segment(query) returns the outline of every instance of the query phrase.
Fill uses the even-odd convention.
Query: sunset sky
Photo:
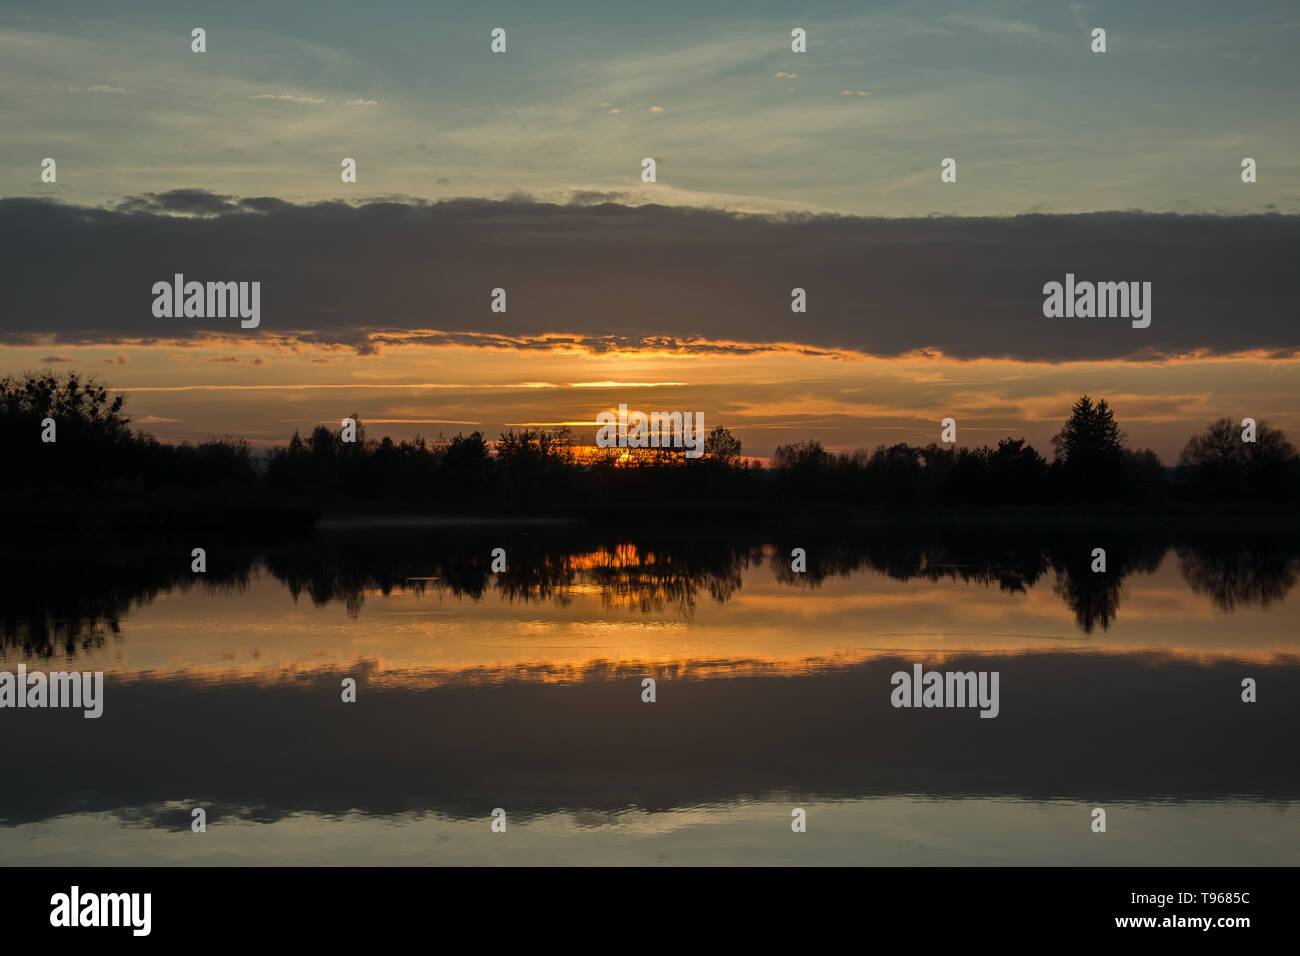
[[[469,11],[420,3],[290,5],[53,3],[0,13],[0,375],[45,368],[86,373],[127,392],[135,423],[167,440],[234,434],[264,446],[352,413],[394,437],[567,423],[589,438],[601,409],[693,410],[739,434],[749,455],[767,456],[778,443],[814,437],[833,450],[937,440],[941,418],[955,417],[963,446],[1024,435],[1043,451],[1081,391],[1109,398],[1130,441],[1173,461],[1188,436],[1219,416],[1268,420],[1300,444],[1300,318],[1293,278],[1300,248],[1300,131],[1295,61],[1300,15],[1293,4],[994,3],[971,4],[485,3]],[[1153,282],[1153,325],[1134,330],[1125,319],[1044,319],[1041,287],[1070,273],[1089,280]],[[262,282],[262,324],[242,330],[237,320],[154,317],[151,285],[178,272],[193,280]],[[791,28],[808,30],[808,53],[790,52]],[[808,290],[808,313],[789,311],[793,287]],[[507,53],[488,52],[493,27],[507,30]],[[357,183],[340,182],[341,158],[357,159]],[[494,287],[508,290],[508,313],[488,309]],[[1092,28],[1107,29],[1107,53],[1089,51]],[[957,159],[957,182],[939,182],[942,158]],[[192,28],[206,29],[208,53],[190,52]],[[1241,158],[1257,160],[1258,182],[1241,182]],[[641,182],[642,158],[656,158],[658,182]],[[57,183],[41,182],[42,158],[57,160]]]

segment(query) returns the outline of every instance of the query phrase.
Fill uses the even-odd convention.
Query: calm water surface
[[[79,711],[0,710],[0,861],[11,864],[441,863],[1294,864],[1300,861],[1300,601],[1300,550],[1287,538],[1106,533],[1108,573],[1089,570],[1096,537],[1002,532],[824,534],[737,542],[734,537],[624,538],[541,527],[460,531],[445,528],[325,529],[312,538],[260,548],[210,544],[208,574],[189,573],[189,545],[109,546],[87,554],[8,554],[4,559],[2,669],[104,670],[104,717],[85,721]],[[893,709],[890,675],[917,662],[929,669],[1000,672],[1000,715],[990,721],[971,709]],[[790,549],[807,548],[808,574],[790,573]],[[190,832],[191,808],[207,809],[207,833]],[[1090,832],[1091,809],[1107,808],[1107,833]],[[492,547],[507,548],[507,572],[490,571]],[[1258,681],[1258,703],[1241,702],[1242,678]],[[345,677],[358,681],[356,704],[339,700]],[[792,809],[807,811],[807,833],[791,833]],[[641,702],[643,677],[657,680],[657,702]],[[506,810],[507,832],[491,833],[491,811]]]

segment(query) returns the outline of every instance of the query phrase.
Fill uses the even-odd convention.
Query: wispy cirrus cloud
[[[98,93],[124,95],[130,93],[127,89],[120,86],[113,86],[100,84],[87,87],[55,87],[64,92],[77,94],[90,93]]]
[[[187,34],[128,8],[92,32],[75,30],[76,16],[32,14],[24,31],[0,25],[0,86],[13,91],[0,148],[0,195],[59,195],[87,203],[195,185],[230,194],[252,181],[281,198],[321,200],[340,196],[338,177],[321,157],[363,153],[359,192],[444,198],[455,194],[497,198],[521,189],[537,195],[637,187],[640,156],[664,156],[656,191],[748,211],[797,208],[891,215],[1002,215],[1032,210],[1300,211],[1300,169],[1277,159],[1250,190],[1228,173],[1243,155],[1292,156],[1300,145],[1292,96],[1297,23],[1283,0],[1258,0],[1248,16],[1204,5],[1177,18],[1117,16],[1118,4],[1096,4],[1087,15],[1123,26],[1121,46],[1143,56],[1108,55],[1103,64],[1086,48],[1087,31],[1067,9],[1003,0],[960,9],[932,0],[860,10],[810,8],[808,54],[789,51],[789,14],[758,7],[739,20],[677,0],[665,0],[655,17],[636,9],[583,20],[582,30],[537,30],[527,5],[509,0],[498,11],[516,20],[509,57],[484,57],[485,41],[468,27],[448,27],[431,7],[405,10],[401,32],[365,19],[342,0],[323,0],[322,15],[306,25],[271,17],[248,20],[239,6],[210,12],[211,54],[191,54]],[[52,189],[30,176],[28,157],[37,150],[79,170]],[[935,163],[954,154],[962,166],[960,183],[940,185]],[[1077,136],[1079,128],[1107,130],[1105,136]]]
[[[327,99],[291,93],[280,93],[272,94],[265,93],[252,95],[249,99],[262,100],[276,100],[296,103],[317,104],[323,104],[328,102]]]

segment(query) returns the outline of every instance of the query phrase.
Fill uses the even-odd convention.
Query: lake
[[[1294,533],[1100,525],[1073,530],[937,525],[713,533],[698,521],[681,533],[669,517],[642,535],[557,524],[337,523],[281,540],[96,541],[93,545],[5,548],[2,669],[103,671],[103,717],[88,721],[79,710],[1,709],[0,861],[9,864],[831,864],[1294,865],[1300,857],[1300,599],[1300,546]],[[993,720],[970,707],[893,707],[891,676],[917,666],[942,672],[997,672],[1000,702]],[[191,547],[206,548],[207,572],[191,572]],[[791,571],[792,549],[806,551],[807,571]],[[206,832],[191,831],[193,808],[205,810]],[[1106,572],[1093,571],[1095,547],[1106,548]],[[1094,808],[1105,810],[1106,832],[1093,832]],[[1243,702],[1243,680],[1255,681],[1256,702]],[[505,572],[491,569],[496,548],[505,549]],[[347,678],[356,682],[356,702],[342,700]],[[802,809],[807,831],[791,829]]]

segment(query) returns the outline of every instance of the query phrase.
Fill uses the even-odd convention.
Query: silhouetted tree
[[[518,432],[511,430],[501,435],[496,445],[496,458],[507,484],[507,490],[514,500],[527,506],[553,505],[562,489],[563,478],[573,461],[572,435],[568,427],[562,427],[553,432],[525,430]]]
[[[113,439],[129,437],[129,418],[121,413],[125,401],[123,396],[110,394],[106,388],[90,378],[82,382],[75,371],[59,377],[47,372],[27,375],[21,379],[6,377],[0,380],[0,413],[7,423],[23,419],[37,426],[42,418],[54,418],[60,430],[74,430],[81,435]]]
[[[922,470],[922,450],[903,443],[898,443],[888,448],[880,447],[875,450],[867,464],[867,487],[870,500],[891,505],[908,505],[915,499]]]
[[[1065,477],[1068,489],[1072,494],[1089,497],[1102,497],[1114,492],[1120,483],[1123,469],[1123,434],[1115,420],[1114,414],[1104,399],[1094,403],[1086,393],[1076,401],[1064,426],[1052,439],[1056,461]]]
[[[1043,481],[1048,471],[1047,461],[1023,438],[1017,439],[1006,438],[999,441],[998,447],[987,455],[987,460],[992,496],[1000,504],[1030,504],[1041,497]]]
[[[705,439],[704,452],[724,464],[730,464],[741,456],[742,444],[726,427],[719,425],[714,428]]]
[[[1261,422],[1256,426],[1256,441],[1250,442],[1243,441],[1240,427],[1228,418],[1221,418],[1190,439],[1180,455],[1179,466],[1189,472],[1198,491],[1217,496],[1239,496],[1248,495],[1273,496],[1294,485],[1296,452],[1283,433]]]
[[[489,490],[492,463],[488,444],[481,432],[476,431],[468,435],[458,434],[446,444],[441,454],[443,469],[445,494],[453,498],[458,496],[476,500],[482,498]]]
[[[814,470],[827,467],[832,459],[817,440],[806,440],[802,442],[779,446],[774,451],[773,460],[775,467],[789,471]]]

